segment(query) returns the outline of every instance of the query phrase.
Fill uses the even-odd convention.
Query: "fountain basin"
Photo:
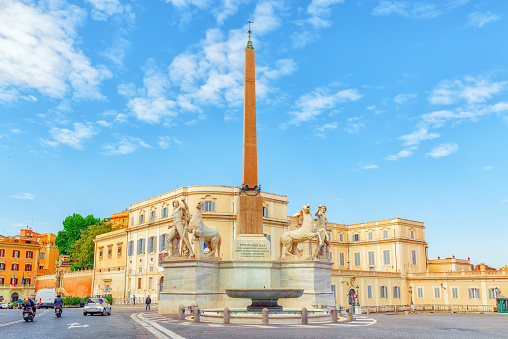
[[[278,298],[296,298],[301,297],[303,293],[303,289],[271,289],[259,288],[257,289],[225,289],[227,295],[232,298],[247,298],[252,300],[252,304],[246,308],[248,312],[260,312],[263,308],[267,308],[271,312],[279,312],[283,311],[282,306],[278,305]]]

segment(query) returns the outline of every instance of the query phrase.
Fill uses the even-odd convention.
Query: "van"
[[[35,301],[37,308],[42,308],[42,307],[46,308],[50,307],[53,308],[54,306],[54,302],[56,295],[55,289],[51,289],[47,288],[48,289],[41,289],[37,291],[36,295],[36,299]]]

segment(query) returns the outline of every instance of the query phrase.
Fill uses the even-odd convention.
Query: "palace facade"
[[[425,239],[425,227],[423,222],[396,218],[351,225],[328,223],[328,234],[331,240],[329,257],[333,262],[331,291],[334,290],[337,306],[346,306],[351,303],[364,307],[384,307],[413,304],[418,307],[428,305],[495,306],[495,297],[508,290],[508,271],[488,269],[485,265],[475,268],[467,260],[451,258],[432,260],[428,259],[428,245]],[[239,188],[224,186],[192,186],[182,188],[130,205],[129,210],[116,220],[128,219],[111,232],[96,237],[93,294],[111,293],[114,298],[151,297],[156,303],[163,288],[163,271],[160,260],[169,254],[168,241],[169,230],[173,225],[173,201],[180,201],[184,198],[192,214],[198,201],[204,201],[202,212],[204,224],[219,229],[222,240],[220,251],[222,260],[231,260],[233,256],[233,242],[236,237]],[[283,232],[297,228],[295,218],[287,216],[287,196],[261,192],[263,200],[263,233],[270,243],[271,260],[277,260],[280,256],[279,240]],[[306,244],[302,249],[308,253],[309,249]],[[317,209],[318,201],[312,208]],[[317,246],[314,240],[312,248]]]

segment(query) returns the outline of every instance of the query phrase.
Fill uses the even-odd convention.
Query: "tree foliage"
[[[70,257],[71,263],[75,264],[73,265],[74,269],[78,268],[92,268],[94,264],[94,251],[95,245],[94,240],[96,236],[110,231],[112,230],[111,225],[109,219],[105,219],[97,223],[89,226],[85,229],[80,231],[80,238],[75,241],[71,246]]]
[[[59,250],[59,254],[71,254],[71,248],[74,242],[81,237],[81,231],[86,229],[90,226],[101,222],[101,218],[96,218],[92,215],[88,215],[88,216],[84,218],[79,214],[73,214],[72,216],[68,216],[63,222],[63,230],[58,232],[55,243]]]

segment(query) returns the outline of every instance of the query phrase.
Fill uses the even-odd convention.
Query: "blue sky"
[[[425,223],[430,258],[456,256],[498,267],[508,263],[508,181],[508,96],[508,3],[503,0],[442,0],[436,1],[322,0],[304,1],[276,0],[155,0],[19,1],[0,1],[0,205],[2,234],[13,235],[27,223],[39,232],[58,232],[65,217],[73,213],[104,218],[134,203],[185,186],[207,184],[236,186],[241,184],[243,87],[243,52],[247,39],[245,19],[252,18],[253,43],[256,50],[259,180],[264,191],[288,195],[288,214],[294,214],[303,204],[328,205],[328,221],[350,224],[400,217]]]

